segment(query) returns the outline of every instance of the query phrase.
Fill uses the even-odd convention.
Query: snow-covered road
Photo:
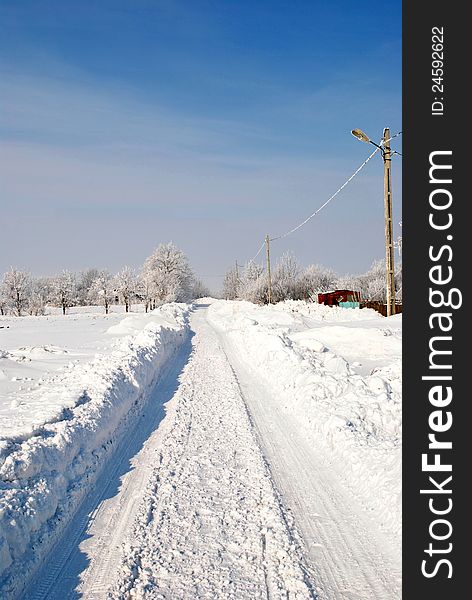
[[[30,599],[98,599],[157,598],[169,600],[211,599],[258,600],[319,598],[329,600],[395,600],[400,597],[400,555],[346,490],[343,479],[324,446],[311,445],[299,433],[296,421],[284,412],[254,373],[248,370],[230,339],[207,320],[207,308],[202,305],[191,315],[192,340],[180,348],[177,356],[162,374],[136,426],[125,436],[82,506],[22,597]]]
[[[313,577],[315,587],[320,599],[333,600],[392,600],[401,598],[401,562],[399,549],[381,534],[375,519],[369,519],[345,486],[340,468],[327,453],[324,445],[312,446],[299,431],[299,425],[293,416],[282,410],[280,405],[253,374],[248,371],[238,354],[228,341],[224,340],[225,349],[237,376],[255,426],[258,440],[269,465],[272,477],[284,504],[301,536],[305,556]]]

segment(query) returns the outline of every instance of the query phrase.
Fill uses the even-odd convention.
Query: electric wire
[[[380,144],[364,161],[352,174],[328,199],[314,212],[303,221],[296,226],[282,234],[269,239],[270,242],[279,240],[287,237],[301,228],[313,218],[333,200],[356,176],[367,164],[374,156],[378,152],[383,150],[383,146],[395,138],[401,135],[403,131],[399,131],[386,140],[381,140]],[[266,240],[264,240],[257,252],[251,260],[254,261],[259,255],[266,244]],[[402,156],[401,152],[394,151],[390,153]]]
[[[335,198],[352,180],[367,164],[380,149],[381,148],[376,148],[358,168],[354,172],[323,204],[314,212],[303,221],[288,231],[278,236],[273,237],[270,241],[274,241],[285,238],[295,232],[302,227],[307,223],[313,218]]]

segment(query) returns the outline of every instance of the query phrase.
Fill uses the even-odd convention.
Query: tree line
[[[109,271],[90,268],[77,274],[67,270],[55,276],[34,278],[30,273],[12,267],[3,276],[0,286],[0,314],[25,315],[43,315],[48,306],[61,307],[64,315],[70,307],[94,304],[102,305],[107,315],[111,305],[118,303],[125,305],[125,311],[129,312],[131,305],[137,303],[144,304],[146,312],[165,302],[186,302],[199,297],[208,296],[209,291],[194,273],[185,254],[172,243],[159,245],[145,261],[139,273],[127,266],[114,275]]]
[[[277,302],[289,299],[294,300],[306,300],[317,301],[318,293],[339,289],[347,289],[360,292],[364,301],[377,301],[382,303],[386,302],[386,286],[385,261],[381,260],[374,261],[370,269],[364,274],[339,276],[330,268],[315,264],[302,268],[294,256],[290,253],[285,253],[277,262],[271,274],[271,288],[272,302]],[[238,266],[229,269],[225,274],[223,288],[223,296],[227,299],[241,299],[256,303],[263,304],[268,302],[268,275],[264,268],[250,260],[241,270]],[[395,275],[396,300],[401,300],[402,294],[402,272],[401,265],[397,265]]]

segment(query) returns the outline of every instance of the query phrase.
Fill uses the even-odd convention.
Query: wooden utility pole
[[[385,219],[386,264],[387,296],[387,316],[395,314],[395,292],[394,269],[394,255],[393,232],[392,203],[391,178],[391,159],[390,136],[390,132],[389,128],[385,128],[383,138],[384,181],[384,197]]]
[[[271,280],[270,257],[270,238],[267,234],[265,239],[266,245],[266,251],[267,265],[268,287],[268,303],[271,304],[272,302],[272,284]]]

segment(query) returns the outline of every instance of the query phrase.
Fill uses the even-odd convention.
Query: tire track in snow
[[[234,347],[224,334],[218,331],[219,337],[238,380],[260,443],[287,511],[293,515],[296,527],[301,535],[320,600],[396,600],[401,597],[401,583],[400,554],[389,548],[388,542],[379,531],[373,531],[370,520],[366,519],[352,497],[347,493],[340,481],[336,466],[332,464],[323,444],[311,447],[299,433],[297,425],[290,415],[280,409],[282,403],[270,394],[258,380],[255,372],[250,372],[237,353],[242,349]]]
[[[125,547],[121,575],[109,594],[111,599],[148,598],[191,600],[201,598],[245,600],[308,600],[315,596],[307,579],[302,557],[284,518],[268,470],[254,434],[236,378],[215,333],[200,310],[192,316],[192,324],[196,332],[192,356],[182,375],[180,387],[171,403],[174,424],[162,447],[162,460],[151,477],[140,511],[133,528],[133,542]]]
[[[304,545],[304,541],[292,517],[290,512],[284,504],[283,499],[272,472],[272,468],[263,450],[264,442],[256,422],[252,414],[244,391],[239,380],[238,375],[225,349],[223,341],[221,347],[229,364],[243,401],[246,414],[261,452],[262,458],[267,472],[271,480],[273,492],[275,496],[281,516],[285,524],[287,533],[293,546],[298,548],[302,555],[305,556],[307,552],[301,552],[301,549]],[[315,572],[303,558],[301,565],[304,571],[305,581],[310,590],[316,595],[313,582],[316,581]],[[263,550],[265,553],[265,538],[263,535]]]
[[[137,509],[139,492],[146,484],[153,466],[157,428],[164,415],[162,403],[172,397],[176,379],[189,353],[188,341],[171,357],[151,388],[150,399],[143,407],[135,423],[119,442],[117,447],[104,466],[91,491],[84,499],[58,541],[44,558],[41,566],[21,597],[33,600],[64,600],[81,596],[91,600],[96,597],[104,598],[112,576],[121,558],[121,544],[126,531],[130,525]],[[112,491],[120,478],[120,489],[118,495]],[[153,436],[146,441],[154,430]]]

